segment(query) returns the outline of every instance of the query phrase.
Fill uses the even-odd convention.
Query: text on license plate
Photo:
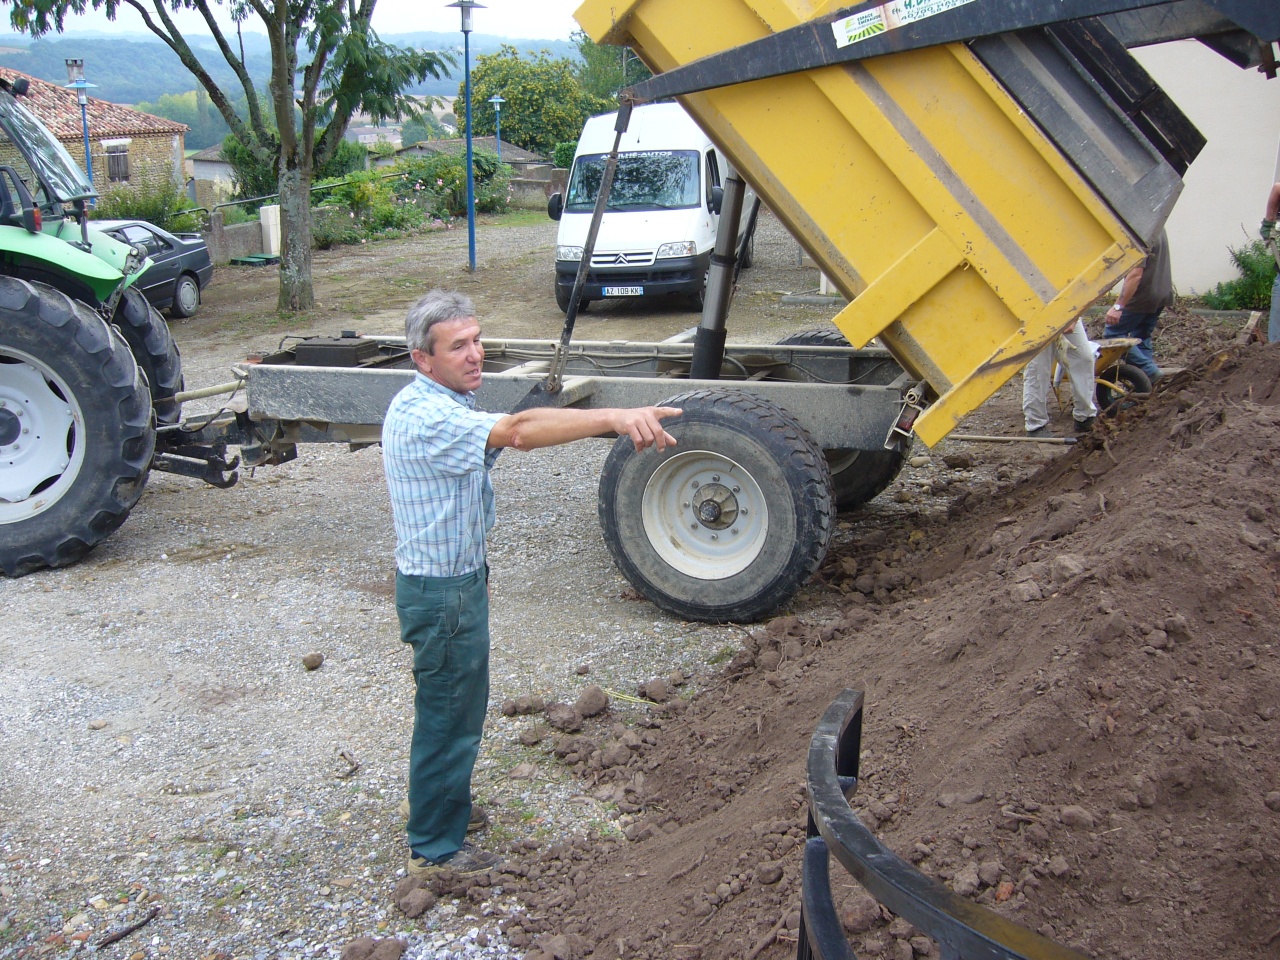
[[[639,296],[643,296],[643,287],[639,286],[607,286],[603,288],[603,296],[608,297]]]

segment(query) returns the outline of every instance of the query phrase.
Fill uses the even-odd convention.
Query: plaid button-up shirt
[[[485,564],[485,535],[495,520],[494,494],[488,473],[499,451],[486,449],[487,436],[503,415],[476,411],[474,394],[458,394],[418,372],[413,382],[397,393],[387,412],[382,431],[383,456],[397,539],[396,560],[400,573],[431,577],[455,577],[478,570]]]

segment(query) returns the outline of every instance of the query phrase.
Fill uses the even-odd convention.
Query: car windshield
[[[607,209],[667,209],[697,207],[700,202],[699,175],[699,155],[697,151],[645,151],[620,154]],[[594,209],[602,180],[606,154],[594,154],[577,157],[568,187],[565,210],[569,212],[588,212]]]
[[[97,196],[96,192],[72,157],[38,120],[8,93],[0,93],[0,163],[13,167],[26,184],[37,204],[41,206]]]

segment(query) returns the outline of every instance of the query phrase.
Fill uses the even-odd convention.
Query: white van
[[[599,230],[579,309],[596,299],[683,294],[701,310],[710,260],[717,232],[723,180],[730,168],[725,158],[677,102],[636,106],[619,144],[619,160],[608,203]],[[616,113],[588,118],[579,139],[564,196],[555,193],[548,202],[548,216],[559,221],[555,269],[555,297],[561,310],[567,312],[599,190],[606,158],[614,144]],[[749,191],[743,209],[749,212],[754,195]],[[749,218],[744,211],[743,230]]]

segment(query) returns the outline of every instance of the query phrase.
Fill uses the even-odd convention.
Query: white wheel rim
[[[765,545],[769,524],[768,509],[762,489],[748,471],[734,461],[710,451],[686,451],[669,458],[659,466],[649,480],[642,499],[642,523],[650,544],[662,560],[681,573],[702,580],[723,580],[741,573],[755,561]]]
[[[18,351],[8,350],[0,358],[18,361],[0,363],[0,523],[11,523],[27,519],[48,509],[70,489],[84,461],[85,454],[83,414],[66,383],[36,359]]]

